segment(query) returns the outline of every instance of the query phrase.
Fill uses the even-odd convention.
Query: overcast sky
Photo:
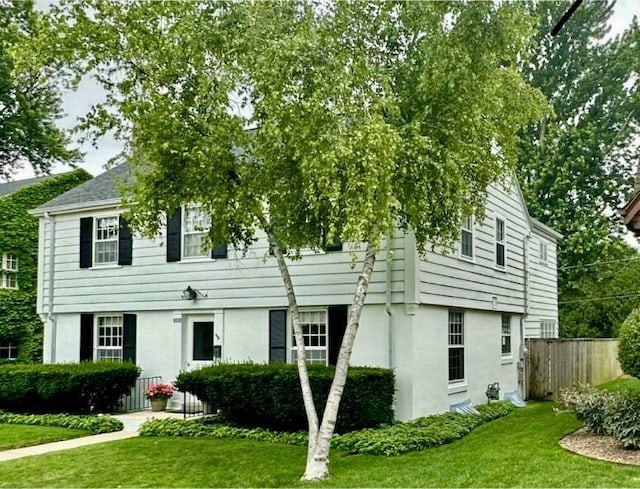
[[[62,128],[69,129],[75,125],[77,118],[86,114],[92,104],[100,101],[105,94],[100,87],[89,79],[85,79],[76,92],[63,94],[63,109],[66,115],[59,123]],[[88,143],[80,147],[85,156],[81,166],[95,176],[105,170],[104,166],[110,157],[114,156],[122,146],[112,138],[106,137],[99,140],[96,149]],[[615,6],[615,10],[612,20],[612,30],[614,34],[622,31],[630,22],[634,15],[640,17],[640,0],[618,0]],[[36,7],[45,10],[54,0],[36,0]],[[16,179],[32,177],[34,173],[29,169],[25,169],[16,175]],[[68,167],[61,166],[54,169],[53,173],[68,171]]]

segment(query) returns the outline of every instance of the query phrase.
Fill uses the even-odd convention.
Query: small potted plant
[[[151,384],[146,391],[146,398],[150,400],[151,406],[153,412],[164,411],[166,408],[168,400],[174,394],[174,387],[170,384]]]

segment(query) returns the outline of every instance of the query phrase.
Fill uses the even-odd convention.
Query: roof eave
[[[107,208],[118,207],[122,201],[118,198],[114,199],[109,199],[100,201],[77,203],[47,207],[41,207],[28,211],[30,215],[39,216],[43,216],[45,213],[58,215],[61,214],[67,214],[86,211],[92,211]]]

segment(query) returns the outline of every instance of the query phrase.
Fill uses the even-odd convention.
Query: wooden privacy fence
[[[528,399],[550,400],[556,399],[561,388],[570,387],[577,382],[597,385],[616,378],[623,374],[617,358],[618,339],[527,339],[527,346],[528,351],[526,366]]]

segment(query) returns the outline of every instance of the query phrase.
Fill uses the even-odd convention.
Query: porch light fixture
[[[195,300],[199,297],[207,297],[207,295],[202,293],[198,290],[193,288],[189,285],[187,288],[183,290],[182,294],[182,298],[185,300]]]

